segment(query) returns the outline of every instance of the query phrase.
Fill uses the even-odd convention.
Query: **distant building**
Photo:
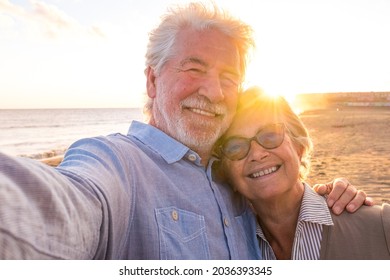
[[[377,107],[390,107],[390,92],[340,92],[336,93],[323,93],[301,94],[296,96],[295,105],[303,110],[318,109],[331,107],[354,106]]]

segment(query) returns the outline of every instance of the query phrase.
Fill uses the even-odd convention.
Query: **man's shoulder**
[[[383,205],[381,206],[363,206],[354,213],[349,213],[345,211],[339,216],[332,214],[334,225],[324,227],[323,240],[321,247],[321,259],[389,259],[390,255],[390,229],[390,210],[389,205]]]
[[[379,227],[382,228],[382,226],[390,231],[390,204],[382,204],[384,205],[367,206],[363,206],[358,209],[355,213],[349,213],[345,210],[341,215],[337,216],[331,213],[335,226],[341,229],[352,228],[359,229],[363,232],[372,232],[372,230]]]

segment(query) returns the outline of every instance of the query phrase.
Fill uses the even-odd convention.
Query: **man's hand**
[[[374,205],[374,202],[372,198],[368,197],[364,191],[358,190],[354,186],[350,184],[348,180],[344,178],[337,178],[331,182],[324,184],[317,184],[312,187],[318,194],[323,195],[328,195],[327,200],[327,204],[334,214],[338,215],[342,213],[345,208],[348,212],[353,213],[364,204],[370,206]]]

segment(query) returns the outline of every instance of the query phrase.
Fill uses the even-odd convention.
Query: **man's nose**
[[[224,93],[221,86],[220,78],[217,76],[212,75],[214,76],[209,76],[204,78],[202,82],[202,84],[199,90],[199,94],[204,96],[208,98],[211,102],[216,103],[223,101],[225,98]]]

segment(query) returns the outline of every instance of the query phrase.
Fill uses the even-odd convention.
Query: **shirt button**
[[[178,220],[179,216],[178,217],[178,212],[174,210],[175,211],[172,211],[171,215],[173,220],[176,221]]]
[[[192,154],[190,154],[189,153],[188,158],[191,162],[195,162],[197,158],[196,155]]]
[[[229,222],[227,218],[224,218],[224,224],[227,228],[229,226]]]

